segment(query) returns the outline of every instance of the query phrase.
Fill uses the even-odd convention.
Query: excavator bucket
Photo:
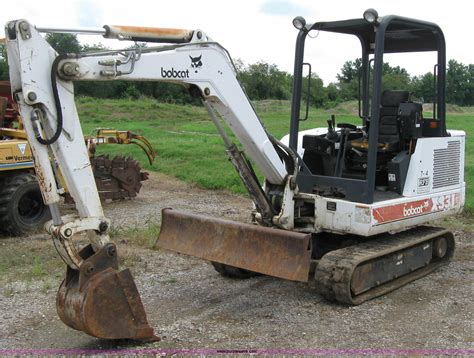
[[[110,243],[94,253],[90,245],[85,247],[80,253],[81,257],[85,260],[78,271],[68,267],[65,280],[61,284],[57,296],[57,311],[62,321],[70,327],[84,332],[92,336],[104,339],[127,339],[151,341],[160,340],[154,334],[152,329],[148,324],[145,312],[136,286],[129,270],[118,271],[116,248],[114,244]]]
[[[170,209],[163,209],[161,230],[155,246],[227,265],[255,272],[290,280],[306,282],[309,275],[311,255],[311,235],[264,227],[181,212]]]

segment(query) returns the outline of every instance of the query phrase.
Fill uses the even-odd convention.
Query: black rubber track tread
[[[256,276],[260,275],[258,273],[235,267],[215,262],[211,262],[215,270],[221,274],[223,276],[236,279],[245,279]]]
[[[3,177],[0,188],[0,231],[7,234],[16,235],[24,234],[27,230],[19,227],[12,221],[11,213],[8,205],[12,200],[14,193],[22,186],[31,182],[36,182],[36,178],[35,175],[27,172],[22,172],[9,175]],[[38,219],[38,226],[43,223],[49,218],[49,214],[46,214]]]
[[[317,291],[329,300],[351,305],[356,305],[389,292],[426,275],[439,267],[448,263],[454,252],[454,236],[447,229],[425,226],[421,226],[396,234],[384,234],[374,239],[351,246],[329,252],[321,258],[317,266],[315,274],[315,283]],[[444,259],[435,261],[409,274],[397,278],[354,297],[351,292],[351,283],[352,275],[356,267],[363,262],[375,259],[396,251],[429,241],[441,236],[446,236],[450,241],[450,250]]]

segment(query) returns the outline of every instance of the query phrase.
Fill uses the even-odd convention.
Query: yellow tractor
[[[18,235],[34,229],[50,218],[49,210],[43,203],[40,189],[35,176],[32,154],[15,105],[11,98],[10,83],[3,80],[0,84],[0,231],[11,234]]]
[[[44,205],[40,189],[35,175],[33,158],[23,125],[22,120],[12,99],[10,83],[6,81],[0,81],[0,232],[12,235],[20,235],[37,228],[50,219],[49,209]],[[96,156],[96,146],[104,144],[136,144],[142,148],[151,164],[156,156],[154,149],[147,139],[130,131],[122,131],[99,128],[94,135],[85,138],[99,193],[102,200],[118,200],[136,197],[141,187],[141,181],[148,179],[148,173],[142,172],[139,163],[131,157],[118,156],[111,158],[105,155]],[[64,195],[66,203],[74,202],[66,191]],[[58,180],[62,180],[60,170],[57,171]]]

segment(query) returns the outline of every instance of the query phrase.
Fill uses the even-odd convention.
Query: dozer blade
[[[311,235],[264,227],[181,212],[170,209],[163,209],[161,230],[155,246],[231,266],[290,280],[307,282],[310,268],[311,252]]]
[[[74,270],[68,267],[65,279],[59,289],[57,296],[57,311],[62,321],[70,327],[84,332],[92,336],[105,339],[127,339],[153,341],[160,339],[154,335],[153,330],[148,324],[145,312],[136,286],[129,270],[118,271],[116,248],[114,244],[110,243],[94,253],[90,245],[85,247],[79,254],[85,259],[79,270]]]

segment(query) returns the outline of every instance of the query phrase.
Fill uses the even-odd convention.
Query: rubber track
[[[396,234],[385,234],[366,242],[332,251],[323,256],[317,266],[315,274],[315,282],[317,291],[329,300],[351,305],[356,305],[389,292],[426,275],[442,265],[446,265],[450,260],[454,252],[454,235],[446,229],[434,227],[421,226]],[[448,251],[443,259],[438,259],[423,267],[360,294],[354,297],[351,292],[351,281],[354,270],[361,263],[429,241],[442,235],[448,239]]]
[[[215,270],[223,276],[226,277],[238,279],[245,279],[256,276],[261,275],[259,274],[254,272],[239,268],[219,263],[215,262],[211,262]]]

